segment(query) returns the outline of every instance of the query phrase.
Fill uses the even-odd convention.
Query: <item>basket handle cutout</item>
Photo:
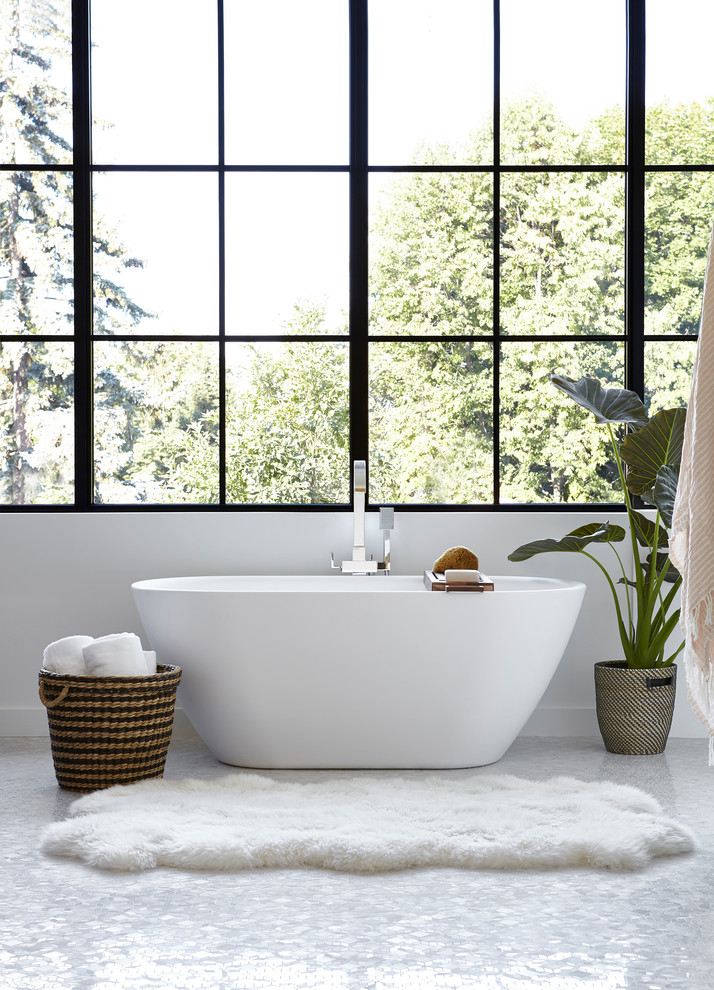
[[[69,691],[70,686],[69,684],[65,684],[58,695],[53,699],[48,699],[45,695],[45,686],[44,682],[41,682],[39,688],[39,693],[40,699],[45,707],[52,708],[61,703],[66,697]]]
[[[646,686],[648,690],[652,690],[654,688],[668,686],[672,684],[673,679],[671,676],[658,678],[646,677]]]

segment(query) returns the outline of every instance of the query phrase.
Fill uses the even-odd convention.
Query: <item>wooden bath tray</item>
[[[424,570],[424,584],[427,590],[432,591],[459,592],[485,592],[494,590],[494,585],[490,578],[480,572],[482,580],[479,582],[452,582],[447,585],[444,574],[435,572],[428,570]]]

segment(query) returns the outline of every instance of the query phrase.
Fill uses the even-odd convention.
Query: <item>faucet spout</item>
[[[391,562],[390,532],[393,526],[394,509],[380,509],[380,528],[383,532],[383,560],[378,562],[371,555],[367,558],[365,543],[365,522],[367,479],[367,471],[366,460],[356,460],[353,465],[353,545],[351,560],[344,560],[338,565],[334,560],[334,552],[331,556],[331,567],[344,573],[359,574],[389,573]]]
[[[366,461],[359,460],[354,462],[353,473],[353,499],[354,503],[353,526],[353,561],[366,561],[365,538],[365,516],[366,494]]]

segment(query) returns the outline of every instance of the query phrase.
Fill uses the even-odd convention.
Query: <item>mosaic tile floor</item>
[[[512,773],[533,779],[565,774],[588,780],[608,779],[637,786],[655,795],[668,812],[690,825],[702,845],[697,855],[657,861],[639,874],[619,874],[581,870],[509,873],[494,871],[423,870],[373,876],[353,876],[313,870],[220,874],[159,870],[137,875],[103,873],[74,862],[40,857],[37,838],[48,822],[63,817],[73,797],[56,786],[47,739],[0,739],[0,817],[2,824],[2,895],[0,899],[0,989],[5,990],[197,990],[307,990],[529,990],[712,990],[714,986],[714,771],[706,766],[706,741],[672,739],[662,757],[618,757],[606,753],[597,739],[519,739],[501,762],[493,767],[448,773]],[[166,777],[219,776],[232,770],[215,760],[198,741],[172,743]],[[321,772],[279,771],[279,779],[316,779]]]

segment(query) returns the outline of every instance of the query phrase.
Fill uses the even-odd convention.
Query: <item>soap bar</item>
[[[480,571],[471,569],[448,569],[444,573],[446,584],[469,583],[480,583],[482,579]]]

